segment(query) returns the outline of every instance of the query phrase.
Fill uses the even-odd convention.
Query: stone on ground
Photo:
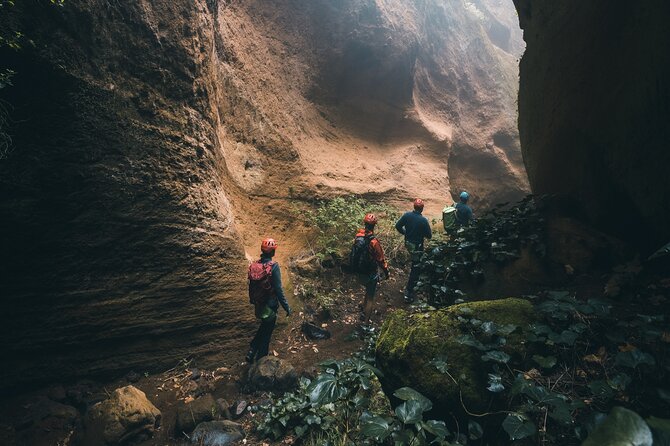
[[[160,425],[161,412],[148,400],[143,392],[133,386],[129,385],[115,390],[108,400],[97,403],[87,412],[85,420],[85,435],[83,443],[89,446],[99,446],[114,445],[122,443],[145,440],[153,436],[156,429]]]
[[[251,387],[256,390],[287,390],[293,387],[297,384],[298,374],[290,363],[273,356],[267,356],[260,359],[250,367],[248,375],[248,380]]]
[[[177,408],[177,415],[175,428],[177,434],[186,433],[190,432],[200,423],[213,420],[218,411],[216,402],[211,394],[206,394],[187,404],[181,403]]]
[[[473,347],[459,343],[456,338],[467,333],[472,328],[462,321],[464,316],[501,325],[512,324],[520,328],[526,328],[535,318],[533,307],[527,300],[514,298],[466,303],[433,312],[412,314],[399,310],[388,315],[381,329],[376,348],[377,365],[384,374],[383,383],[386,390],[392,392],[402,387],[410,387],[429,397],[438,408],[457,414],[462,414],[461,395],[465,407],[471,411],[487,410],[492,393],[487,390],[487,379],[493,364],[482,361],[483,352]],[[526,356],[523,336],[516,332],[506,336],[507,343],[499,349],[516,359]],[[459,384],[446,374],[439,371],[431,362],[435,357],[446,357],[449,373]]]
[[[200,446],[224,446],[231,445],[245,437],[245,432],[240,424],[226,420],[214,421],[200,423],[195,429],[191,437],[191,443]]]

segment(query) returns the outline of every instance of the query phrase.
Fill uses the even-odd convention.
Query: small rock
[[[135,383],[140,380],[141,377],[142,376],[134,371],[130,371],[130,372],[126,374],[125,378],[128,382],[133,383]]]
[[[252,365],[248,373],[248,380],[251,387],[256,390],[287,390],[297,385],[298,376],[297,372],[289,362],[272,356],[267,356],[262,358]]]
[[[199,369],[195,368],[191,371],[191,374],[190,379],[195,380],[199,379],[201,376],[201,372]]]
[[[115,390],[109,399],[96,404],[87,412],[85,422],[85,434],[83,444],[90,446],[104,446],[136,441],[142,441],[152,437],[160,423],[161,413],[146,397],[145,393],[130,385]]]
[[[224,398],[220,398],[216,400],[218,412],[221,416],[223,418],[228,420],[232,419],[232,416],[230,410],[230,405],[227,400],[223,399]]]
[[[214,375],[217,376],[222,376],[230,373],[230,369],[227,367],[219,367],[214,371]]]
[[[217,405],[211,394],[206,394],[187,404],[180,404],[177,408],[177,415],[175,427],[177,434],[190,432],[200,423],[213,420],[217,412]]]
[[[221,421],[213,421],[200,423],[195,429],[191,437],[191,443],[200,446],[224,446],[231,445],[245,437],[245,432],[240,424],[226,420]]]
[[[243,400],[241,400],[235,404],[235,410],[234,412],[235,418],[240,418],[245,412],[248,406],[247,402]]]

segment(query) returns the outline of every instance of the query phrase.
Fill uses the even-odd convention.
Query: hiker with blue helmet
[[[462,191],[459,196],[460,202],[455,205],[456,212],[455,213],[455,221],[457,225],[463,226],[467,225],[472,221],[474,216],[472,208],[467,204],[470,197],[469,193],[465,191]]]
[[[414,210],[406,213],[399,219],[395,226],[398,232],[405,236],[405,246],[411,257],[411,268],[404,296],[406,302],[413,302],[415,294],[415,288],[419,278],[420,270],[420,262],[424,249],[424,239],[432,239],[432,233],[430,225],[428,221],[422,214],[424,203],[420,198],[416,198],[413,203]]]

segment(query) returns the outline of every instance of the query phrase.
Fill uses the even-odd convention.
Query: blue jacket
[[[472,220],[473,216],[473,212],[470,206],[469,206],[464,203],[460,202],[455,205],[456,211],[456,220],[458,224],[462,225],[466,225]]]
[[[275,261],[272,267],[272,282],[275,298],[270,298],[267,304],[273,311],[277,312],[278,308],[279,303],[288,314],[290,312],[290,308],[284,293],[282,283],[280,265]],[[261,260],[264,265],[272,260],[272,256],[261,255]]]
[[[412,243],[422,246],[424,239],[432,239],[432,232],[428,220],[417,211],[411,211],[405,213],[398,221],[395,226],[398,232],[405,235],[405,240]]]

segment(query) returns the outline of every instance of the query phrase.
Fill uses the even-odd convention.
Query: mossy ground
[[[512,324],[524,329],[535,320],[535,314],[530,301],[517,298],[508,298],[499,300],[464,303],[433,312],[411,314],[402,310],[396,311],[388,316],[381,330],[376,349],[378,365],[385,374],[385,384],[390,387],[409,386],[428,396],[440,407],[458,412],[462,409],[460,398],[469,410],[485,410],[488,406],[491,393],[486,391],[486,378],[490,367],[481,358],[482,352],[473,347],[459,343],[456,338],[468,333],[462,321],[462,315],[501,325]],[[525,355],[525,348],[521,335],[510,334],[507,338],[507,344],[500,349],[513,356]],[[451,377],[439,371],[430,361],[440,356],[446,356]]]

